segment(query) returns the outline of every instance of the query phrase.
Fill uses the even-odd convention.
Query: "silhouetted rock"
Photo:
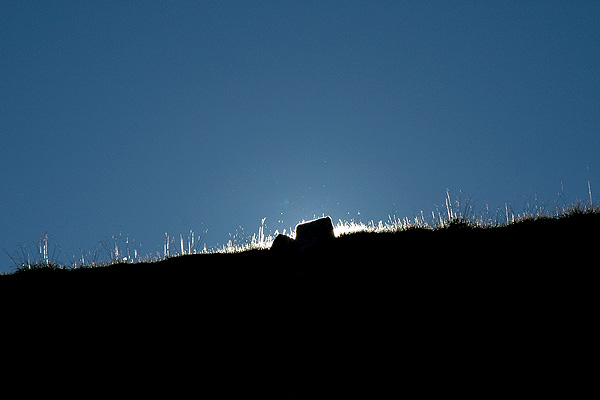
[[[330,216],[325,217],[301,223],[296,226],[296,238],[295,240],[285,235],[279,234],[275,239],[270,250],[277,251],[291,251],[300,252],[310,248],[320,247],[335,237],[333,225]]]
[[[278,234],[275,238],[272,244],[271,249],[271,250],[276,251],[284,251],[291,250],[295,244],[294,240],[290,237],[286,235],[282,234]]]
[[[305,243],[310,242],[316,242],[335,238],[333,225],[330,216],[325,217],[298,224],[296,227],[296,241]]]

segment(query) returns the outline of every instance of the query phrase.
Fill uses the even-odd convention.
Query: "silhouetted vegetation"
[[[5,294],[5,310],[18,310],[26,325],[4,318],[18,339],[27,342],[26,351],[77,360],[73,374],[86,383],[103,373],[101,365],[108,365],[115,377],[134,371],[152,391],[174,394],[178,388],[160,386],[164,376],[177,376],[188,390],[225,397],[242,394],[265,398],[387,398],[409,393],[433,394],[454,393],[471,396],[533,392],[574,395],[585,389],[584,378],[592,372],[586,365],[596,340],[595,320],[598,285],[596,250],[600,213],[589,207],[575,207],[562,215],[520,217],[507,224],[485,224],[459,215],[435,227],[414,225],[395,230],[363,231],[340,235],[323,246],[316,246],[301,252],[275,252],[259,248],[233,253],[190,254],[154,262],[117,263],[101,267],[67,268],[52,264],[35,265],[0,278],[0,290]]]

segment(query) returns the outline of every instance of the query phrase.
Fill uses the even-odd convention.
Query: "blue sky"
[[[136,240],[143,253],[160,252],[166,231],[173,235],[206,229],[208,246],[225,243],[242,226],[246,232],[256,232],[264,217],[272,231],[324,213],[335,219],[386,220],[391,213],[406,218],[443,204],[446,192],[471,194],[479,207],[495,208],[509,202],[518,210],[534,196],[553,207],[562,188],[566,200],[589,199],[587,182],[600,193],[600,5],[595,1],[480,1],[368,1],[157,2],[146,1],[0,2],[0,246],[10,252],[48,232],[67,256],[95,248],[101,238],[120,232]],[[0,253],[0,269],[12,264],[7,256]]]

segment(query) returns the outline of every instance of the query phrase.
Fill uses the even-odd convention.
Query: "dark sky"
[[[240,227],[255,233],[264,217],[270,230],[293,226],[299,221],[326,214],[335,219],[386,220],[390,214],[409,217],[443,204],[447,190],[472,196],[479,207],[502,208],[507,201],[518,209],[533,198],[554,207],[562,189],[565,200],[589,199],[587,181],[600,194],[600,2],[594,1],[366,1],[178,1],[174,2],[134,1],[3,1],[0,5],[0,245],[10,252],[48,232],[67,256],[95,248],[100,238],[120,232],[137,241],[143,253],[160,252],[166,231],[173,235],[206,229],[208,246],[225,243]],[[0,269],[11,265],[9,258],[0,253]]]

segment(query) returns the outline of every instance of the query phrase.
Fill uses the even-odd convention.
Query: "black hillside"
[[[137,394],[174,395],[186,393],[212,397],[235,398],[240,395],[259,398],[397,398],[404,395],[457,395],[469,397],[510,396],[517,394],[554,394],[572,397],[591,388],[595,374],[591,363],[597,358],[598,248],[600,213],[582,212],[559,218],[536,218],[501,227],[476,227],[456,221],[436,230],[414,228],[398,232],[349,234],[300,251],[253,250],[234,254],[206,254],[177,257],[154,263],[124,264],[74,270],[44,269],[20,272],[0,277],[5,330],[10,336],[3,346],[17,357],[10,359],[17,377],[48,394],[68,392],[83,386],[86,393],[107,394],[122,390]]]

